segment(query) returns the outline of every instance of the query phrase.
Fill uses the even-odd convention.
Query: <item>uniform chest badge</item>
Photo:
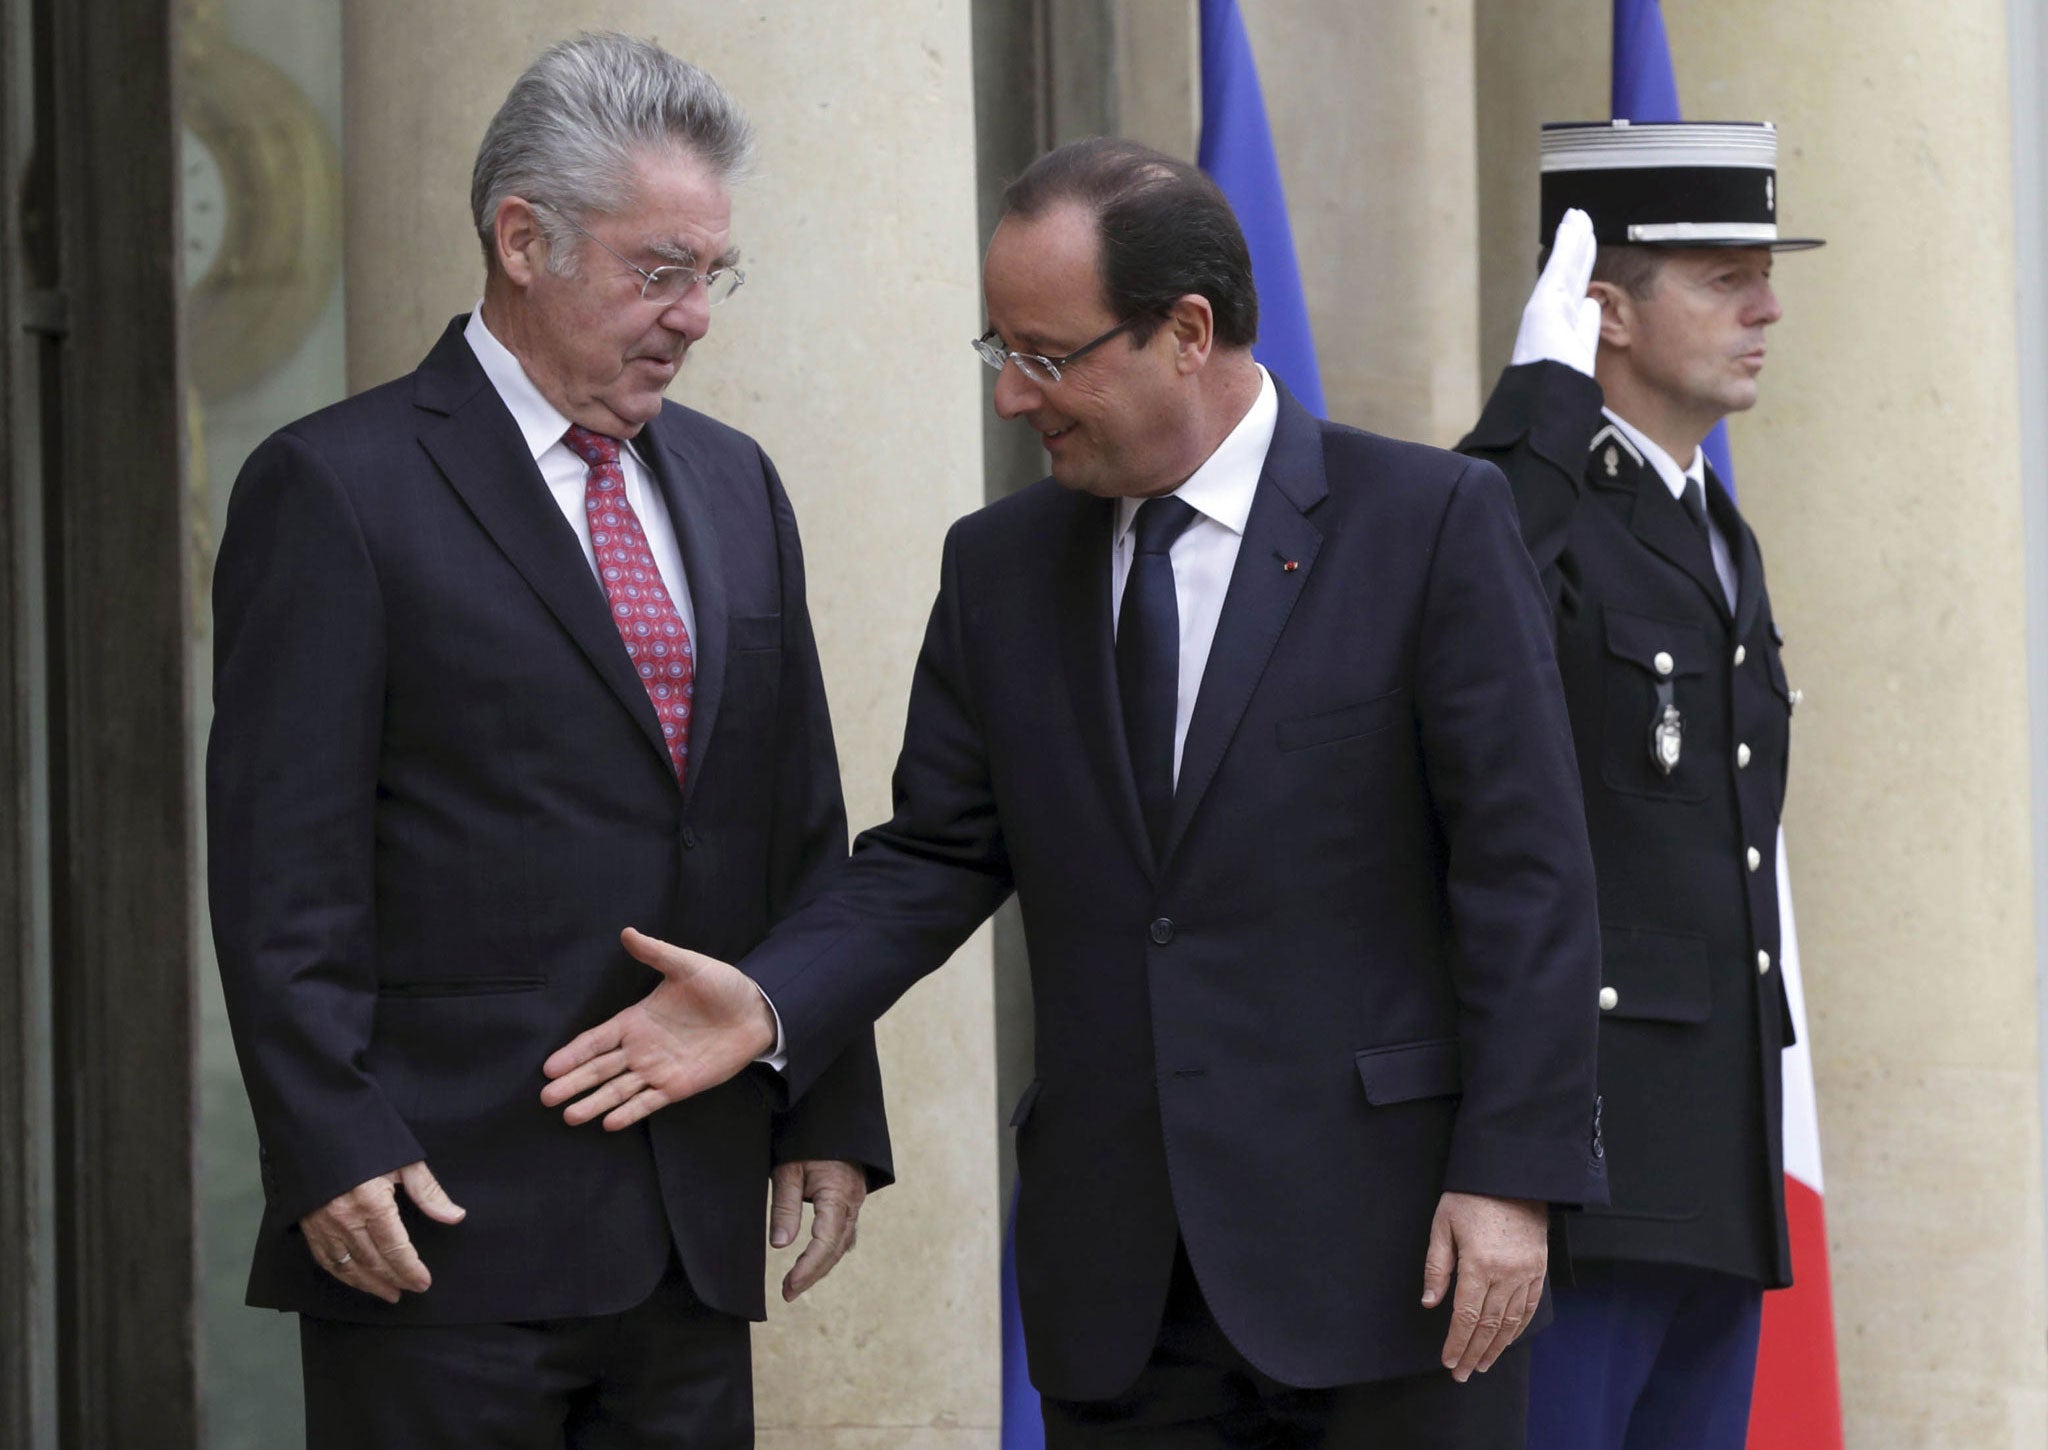
[[[1665,681],[1657,686],[1657,704],[1653,715],[1649,737],[1649,750],[1652,763],[1665,776],[1670,776],[1679,764],[1682,753],[1684,724],[1682,715],[1673,702],[1671,684]]]
[[[1603,462],[1608,478],[1618,478],[1619,468],[1619,453],[1617,447],[1610,442],[1603,455]]]

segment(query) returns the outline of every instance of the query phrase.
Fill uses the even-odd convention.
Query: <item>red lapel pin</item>
[[[1297,571],[1299,567],[1298,561],[1290,560],[1284,560],[1282,566],[1283,572],[1292,573]]]

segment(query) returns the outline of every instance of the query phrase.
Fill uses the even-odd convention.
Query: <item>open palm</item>
[[[567,1104],[563,1117],[573,1127],[601,1116],[606,1131],[620,1131],[663,1107],[724,1083],[775,1046],[774,1013],[750,978],[724,962],[665,943],[629,928],[621,934],[626,951],[661,974],[662,980],[646,998],[575,1038],[548,1057],[542,1069],[550,1081],[540,1096],[549,1108]]]

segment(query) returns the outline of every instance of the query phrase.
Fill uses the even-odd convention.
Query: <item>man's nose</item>
[[[993,402],[998,416],[1006,420],[1017,418],[1039,407],[1044,400],[1043,392],[1037,384],[1027,377],[1014,361],[1007,361],[996,377]]]
[[[1770,283],[1766,280],[1760,283],[1759,291],[1751,310],[1751,319],[1754,324],[1768,326],[1780,320],[1782,316],[1782,309]]]
[[[708,331],[711,309],[707,287],[700,283],[691,287],[661,312],[660,322],[666,329],[681,334],[693,343],[703,337]]]

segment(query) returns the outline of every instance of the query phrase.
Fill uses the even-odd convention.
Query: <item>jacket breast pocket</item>
[[[1332,710],[1281,721],[1276,725],[1276,741],[1280,751],[1291,752],[1377,733],[1406,718],[1406,691],[1398,689],[1380,696]]]
[[[1601,755],[1601,778],[1610,789],[1637,796],[1677,802],[1695,802],[1707,798],[1721,743],[1721,685],[1708,632],[1699,626],[1608,608],[1604,610],[1605,645]]]
[[[765,615],[733,615],[729,620],[729,651],[733,654],[780,650],[782,617],[777,613]]]
[[[1368,1103],[1376,1107],[1437,1097],[1459,1096],[1462,1092],[1460,1045],[1457,1038],[1443,1038],[1365,1050],[1353,1055]]]

